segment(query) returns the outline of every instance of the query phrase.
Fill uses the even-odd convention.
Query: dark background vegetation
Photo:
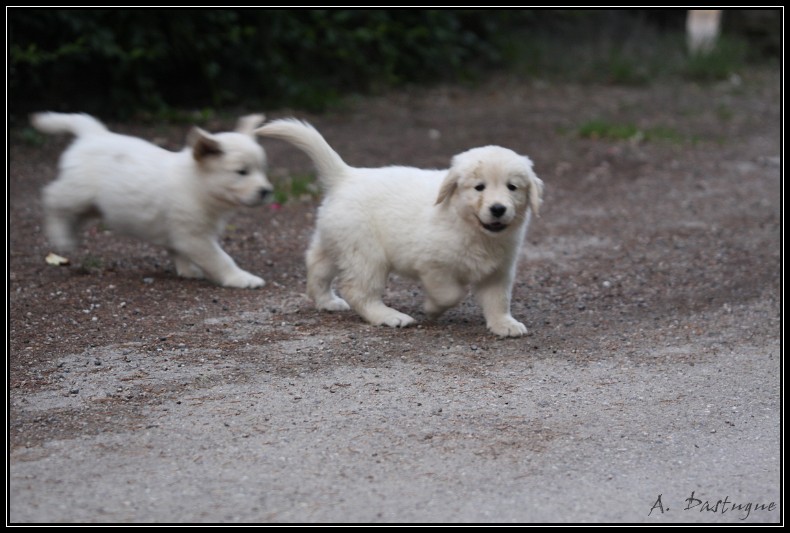
[[[781,51],[781,12],[777,11],[725,11],[723,36],[717,48],[702,60],[688,55],[684,45],[685,10],[256,10],[16,9],[8,10],[9,102],[11,124],[33,110],[87,111],[106,117],[172,119],[225,108],[274,109],[282,106],[318,111],[338,103],[345,94],[378,92],[407,84],[447,81],[473,83],[492,70],[507,70],[517,76],[596,83],[641,84],[677,76],[705,81],[728,78],[745,62],[777,61]]]

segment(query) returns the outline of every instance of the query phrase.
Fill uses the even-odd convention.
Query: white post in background
[[[721,14],[722,10],[689,10],[687,16],[686,26],[688,49],[693,54],[703,54],[708,53],[713,49],[720,30]]]

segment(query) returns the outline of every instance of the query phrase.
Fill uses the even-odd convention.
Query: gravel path
[[[343,110],[310,118],[348,162],[359,167],[394,163],[443,168],[453,154],[475,145],[501,144],[530,155],[547,187],[544,209],[531,228],[515,288],[513,314],[531,330],[523,339],[497,340],[486,333],[480,310],[470,298],[436,322],[404,330],[370,327],[352,313],[318,314],[305,298],[303,252],[313,226],[314,199],[240,212],[231,219],[223,246],[242,266],[268,280],[260,291],[231,290],[177,277],[162,250],[92,229],[69,267],[47,266],[38,190],[52,178],[65,138],[34,144],[11,132],[9,183],[9,523],[192,522],[776,522],[780,520],[781,270],[780,84],[777,72],[743,73],[740,82],[705,87],[682,83],[640,88],[584,87],[499,80],[473,89],[445,87],[350,102]],[[274,179],[310,171],[307,158],[281,142],[266,142]],[[580,138],[579,127],[595,119],[665,134],[641,139]],[[386,300],[420,318],[421,288],[410,282],[392,279]],[[187,128],[116,124],[112,127],[177,148]],[[203,126],[219,130],[234,123],[231,116]]]

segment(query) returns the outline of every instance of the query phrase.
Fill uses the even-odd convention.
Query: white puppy
[[[314,163],[327,194],[319,210],[316,228],[307,256],[307,292],[320,309],[334,311],[352,308],[371,324],[405,327],[413,323],[413,318],[385,305],[381,300],[388,274],[392,272],[420,280],[427,291],[425,310],[429,316],[437,316],[463,299],[470,284],[483,311],[489,330],[499,336],[522,336],[527,328],[510,315],[511,293],[519,251],[525,236],[531,211],[537,212],[542,199],[543,182],[534,174],[530,159],[505,148],[492,146],[473,149],[455,156],[450,170],[423,170],[409,167],[355,168],[348,166],[311,125],[293,119],[273,121],[255,131],[259,134],[288,141],[305,152]],[[336,277],[343,300],[333,293],[332,283]]]
[[[43,192],[46,232],[53,246],[66,252],[77,246],[79,229],[87,220],[99,216],[108,227],[117,233],[133,236],[168,249],[179,275],[192,278],[205,277],[225,287],[256,288],[264,285],[264,280],[239,268],[218,243],[224,216],[237,206],[259,205],[273,189],[264,172],[265,154],[252,132],[263,120],[262,114],[240,118],[236,131],[213,135],[194,127],[188,138],[188,146],[179,152],[170,152],[138,138],[112,133],[98,120],[83,114],[39,113],[31,117],[32,125],[45,133],[72,133],[78,138],[61,156],[58,179],[45,187]]]

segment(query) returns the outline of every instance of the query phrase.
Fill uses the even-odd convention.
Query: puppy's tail
[[[312,126],[306,122],[295,119],[280,119],[267,124],[255,130],[256,134],[279,139],[289,142],[306,153],[313,162],[318,172],[320,181],[325,188],[330,189],[348,172],[349,167],[331,147],[319,132]]]
[[[106,127],[96,119],[86,114],[69,114],[50,112],[34,113],[30,118],[32,125],[41,132],[52,134],[61,133],[71,133],[78,137],[83,135],[100,133],[104,133],[108,131]]]

